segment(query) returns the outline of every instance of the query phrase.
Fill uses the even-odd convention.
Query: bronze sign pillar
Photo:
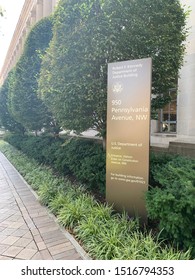
[[[107,143],[106,180],[106,195],[108,203],[113,204],[115,209],[119,211],[127,211],[130,216],[139,216],[143,222],[147,222],[147,216],[144,198],[145,193],[148,188],[149,164],[149,149],[150,127],[150,111],[151,89],[151,84],[152,62],[150,58],[112,63],[108,64],[108,94],[107,117]]]

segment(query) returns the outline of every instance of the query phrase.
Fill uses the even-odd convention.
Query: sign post
[[[119,211],[125,210],[131,216],[137,216],[141,218],[142,222],[147,222],[147,217],[144,196],[148,188],[149,166],[149,149],[150,127],[150,111],[151,89],[151,82],[152,62],[150,58],[136,60],[119,62],[108,64],[108,87],[107,124],[106,179],[106,196],[108,203],[113,204],[115,209]]]

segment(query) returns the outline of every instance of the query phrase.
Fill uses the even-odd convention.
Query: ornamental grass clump
[[[90,239],[96,237],[101,229],[101,226],[106,223],[111,219],[111,215],[113,211],[112,207],[105,205],[100,204],[96,201],[95,203],[88,213],[80,222],[75,228],[75,230],[76,236],[84,242],[84,244],[87,244]]]
[[[68,203],[69,200],[70,202],[71,196],[68,192],[66,195],[64,193],[60,192],[48,203],[48,206],[52,213],[57,216],[62,208],[63,208],[64,205]]]
[[[50,176],[45,178],[45,176],[42,177],[46,179],[41,181],[43,182],[40,182],[38,190],[39,199],[42,204],[46,206],[48,206],[50,202],[54,200],[58,193],[58,192],[63,191],[67,188],[66,187],[64,180],[61,178],[55,178],[54,176]]]
[[[179,251],[175,249],[170,246],[165,245],[163,242],[158,240],[158,238],[155,238],[151,233],[143,232],[137,230],[131,234],[123,244],[123,246],[119,252],[118,256],[116,256],[116,259],[123,260],[186,260],[190,258],[190,253],[189,251],[185,252]]]
[[[49,203],[54,199],[57,194],[57,188],[51,183],[53,182],[48,183],[47,181],[47,183],[43,181],[39,188],[38,193],[39,199],[42,204],[46,206],[48,206]]]
[[[99,259],[115,259],[119,255],[120,249],[124,247],[124,243],[128,236],[132,234],[132,232],[137,231],[139,226],[137,220],[129,220],[127,214],[124,213],[122,216],[113,213],[113,208],[107,205],[97,204],[92,210],[87,218],[82,220],[79,225],[75,228],[76,236],[81,239],[87,251],[89,251],[90,255],[95,257]]]
[[[81,186],[75,184],[73,187],[72,183],[68,180],[64,180],[63,188],[58,188],[58,190],[55,196],[48,204],[48,206],[51,211],[54,215],[58,215],[61,209],[68,203],[75,200],[75,199],[85,191],[84,186],[81,185]]]
[[[87,217],[93,206],[95,202],[94,201],[93,197],[90,196],[90,195],[83,193],[83,194],[74,199],[67,202],[59,212],[58,219],[61,224],[67,228],[71,230],[73,230],[75,226],[77,226],[80,222],[83,219]]]

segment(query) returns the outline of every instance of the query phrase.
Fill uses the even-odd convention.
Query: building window
[[[162,109],[160,111],[160,132],[165,133],[176,133],[177,114],[177,96],[176,91],[177,90],[173,89],[169,91],[169,93],[171,96],[172,101],[168,104]]]

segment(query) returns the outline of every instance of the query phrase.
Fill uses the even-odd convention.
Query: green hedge
[[[8,134],[5,138],[5,142],[6,141],[15,147],[23,152],[28,156],[38,161],[39,163],[48,165],[61,175],[67,175],[74,176],[76,180],[86,184],[90,188],[97,189],[104,194],[105,188],[105,172],[106,174],[105,165],[105,153],[102,148],[102,146],[90,140],[79,138],[72,137],[74,138],[67,137],[63,139],[61,138],[57,138],[44,136],[42,137],[26,136]]]
[[[193,251],[192,253],[195,257],[195,160],[184,158],[177,156],[170,159],[161,156],[162,160],[161,162],[155,164],[152,169],[153,181],[156,182],[157,187],[152,187],[147,194],[147,209],[149,218],[153,220],[157,220],[159,224],[159,228],[162,232],[161,234],[163,237],[173,241],[173,243],[181,248],[187,248],[191,247]]]
[[[167,239],[180,248],[195,248],[195,160],[185,158],[180,156],[166,155],[159,155],[151,154],[150,159],[150,187],[146,197],[148,215],[153,224],[157,225],[159,231],[162,237]],[[103,193],[105,190],[105,153],[100,145],[89,140],[67,137],[64,139],[56,139],[52,137],[42,137],[9,135],[5,137],[9,143],[21,150],[30,157],[36,159],[39,163],[49,165],[56,173],[63,175],[69,175],[73,176],[80,182],[85,184],[94,191],[99,190]]]
[[[191,258],[189,252],[184,252],[180,251],[159,241],[158,238],[147,232],[139,229],[139,225],[137,220],[131,219],[125,214],[121,215],[114,213],[112,207],[98,203],[93,196],[89,195],[81,185],[75,185],[68,180],[61,177],[56,177],[48,167],[39,165],[36,161],[28,157],[5,142],[0,141],[0,148],[24,177],[33,187],[38,192],[41,202],[49,207],[52,212],[56,215],[61,224],[71,231],[80,241],[85,250],[89,253],[92,258],[110,260],[114,259],[123,260],[187,260]]]

